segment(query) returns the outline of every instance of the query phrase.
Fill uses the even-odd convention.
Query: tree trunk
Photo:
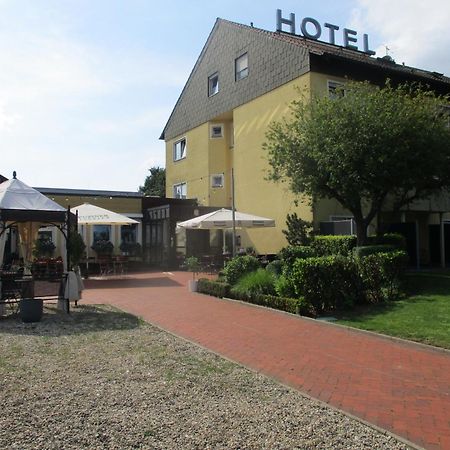
[[[366,244],[367,238],[367,229],[368,225],[364,219],[360,220],[355,219],[356,228],[357,240],[357,246],[362,246]]]

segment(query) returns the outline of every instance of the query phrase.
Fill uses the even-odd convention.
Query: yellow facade
[[[247,103],[222,116],[189,131],[184,134],[166,142],[166,168],[167,172],[166,195],[172,198],[174,185],[187,182],[187,198],[196,198],[202,206],[232,207],[231,180],[231,169],[234,169],[235,207],[240,211],[274,219],[277,227],[273,228],[237,230],[241,248],[252,247],[260,254],[275,253],[287,244],[283,232],[287,214],[296,212],[303,220],[314,221],[312,207],[308,198],[301,199],[295,204],[296,197],[291,193],[287,184],[275,183],[266,179],[270,168],[263,148],[269,123],[280,120],[290,113],[290,103],[302,95],[308,98],[310,94],[312,81],[321,83],[308,73]],[[173,144],[182,138],[186,139],[186,158],[173,162]],[[224,188],[211,188],[211,175],[224,173]],[[223,124],[223,138],[219,139],[209,137],[212,124]],[[322,90],[326,91],[326,79]]]

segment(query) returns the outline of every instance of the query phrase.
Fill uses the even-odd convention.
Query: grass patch
[[[349,326],[372,331],[450,349],[450,270],[440,272],[430,272],[408,273],[407,278],[407,288],[408,296],[404,299],[383,304],[370,306],[360,307],[348,312],[338,315],[338,323]]]

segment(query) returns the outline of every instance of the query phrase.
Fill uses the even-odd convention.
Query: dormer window
[[[219,77],[217,72],[212,75],[208,77],[208,96],[210,97],[218,93],[219,91]]]

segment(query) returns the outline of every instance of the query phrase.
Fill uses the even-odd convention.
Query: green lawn
[[[363,329],[403,338],[450,349],[450,271],[437,271],[435,272],[416,272],[407,274],[407,289],[409,296],[404,299],[380,305],[361,307],[353,311],[339,314],[337,323]]]

